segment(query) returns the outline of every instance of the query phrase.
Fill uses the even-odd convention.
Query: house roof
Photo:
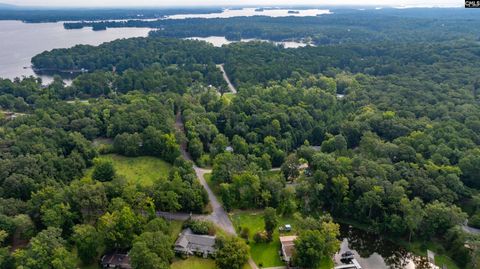
[[[107,254],[102,257],[101,263],[104,265],[112,265],[121,268],[125,269],[129,269],[131,268],[130,263],[130,259],[128,255],[128,254],[113,253],[111,254]]]
[[[175,249],[181,249],[188,252],[208,252],[212,253],[215,252],[215,236],[201,235],[194,234],[189,227],[181,233],[179,237],[175,243]]]
[[[283,244],[287,244],[292,243],[293,245],[293,241],[297,239],[297,236],[281,236],[280,238],[280,242]]]
[[[284,258],[288,261],[292,257],[294,249],[295,249],[295,245],[294,241],[296,240],[297,236],[283,236],[279,238],[282,246],[282,250]]]

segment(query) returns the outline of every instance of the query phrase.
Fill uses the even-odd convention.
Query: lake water
[[[198,14],[182,14],[172,15],[165,17],[168,19],[175,19],[198,18],[226,18],[246,16],[258,16],[281,17],[294,16],[298,17],[315,16],[320,15],[331,14],[330,10],[326,9],[265,9],[262,11],[256,11],[256,8],[243,8],[241,9],[226,9],[220,13]],[[289,11],[293,11],[296,13],[289,13]]]
[[[231,41],[227,40],[224,36],[211,36],[209,37],[190,37],[185,39],[188,39],[204,41],[205,41],[212,44],[217,47],[221,47],[221,46],[229,44],[240,41]],[[283,45],[286,48],[295,48],[304,47],[308,45],[309,44],[299,42],[291,41],[286,41],[282,42],[272,42],[272,43],[279,45]],[[242,39],[240,42],[261,41],[264,42],[271,42],[271,41],[266,40],[254,39]]]
[[[341,254],[348,250],[352,251],[355,255],[355,258],[364,269],[436,269],[439,268],[429,263],[426,257],[420,257],[412,254],[402,247],[394,244],[394,243],[378,235],[375,235],[352,227],[347,225],[341,225],[341,234],[342,240],[340,251],[335,256],[335,261],[337,265],[341,264]]]
[[[0,35],[2,39],[0,43],[0,77],[12,79],[16,77],[35,75],[32,69],[23,67],[30,67],[30,62],[32,57],[46,50],[51,50],[55,48],[68,48],[80,44],[97,45],[106,42],[121,38],[142,37],[147,36],[150,29],[146,28],[114,28],[103,31],[93,31],[89,28],[74,30],[65,30],[62,23],[52,23],[30,24],[24,23],[20,21],[0,21]],[[45,83],[50,82],[52,78],[48,76],[41,76]]]

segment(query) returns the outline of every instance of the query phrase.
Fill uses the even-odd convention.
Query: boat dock
[[[340,266],[335,266],[334,269],[362,269],[362,268],[356,259],[352,259],[350,264],[338,265]]]

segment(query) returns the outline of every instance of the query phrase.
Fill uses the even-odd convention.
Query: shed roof
[[[286,261],[289,261],[293,254],[295,248],[295,244],[294,242],[297,238],[297,236],[281,236],[280,239],[282,249],[282,253]]]

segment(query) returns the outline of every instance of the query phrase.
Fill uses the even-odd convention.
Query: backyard
[[[216,268],[215,261],[211,259],[205,259],[197,257],[191,257],[184,260],[182,259],[177,259],[171,264],[170,268],[173,269],[182,269],[186,268],[197,269],[214,269]]]
[[[280,248],[279,232],[277,228],[273,236],[273,241],[268,243],[255,243],[253,239],[254,234],[264,230],[263,211],[238,211],[233,213],[232,220],[237,232],[240,233],[241,228],[248,228],[250,232],[249,241],[251,255],[256,264],[260,266],[267,267],[281,266],[285,264],[280,258],[279,252]],[[291,224],[293,229],[292,233],[286,233],[283,235],[293,234],[295,231],[295,226],[293,218],[283,217],[279,217],[279,226],[282,226],[286,224]]]

